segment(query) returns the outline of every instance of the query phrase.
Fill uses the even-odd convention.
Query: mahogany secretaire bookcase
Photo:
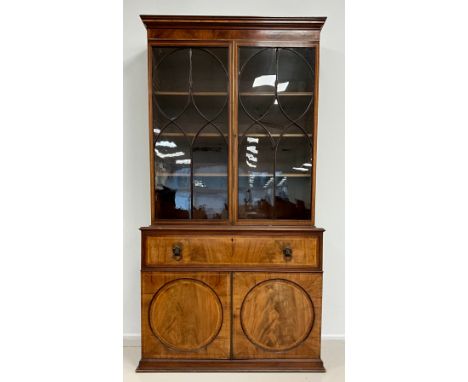
[[[325,17],[270,18],[261,17],[140,16],[147,30],[148,57],[149,135],[151,174],[151,226],[142,228],[141,303],[142,356],[137,371],[325,371],[321,359],[322,257],[323,229],[314,226],[317,137],[319,41]]]

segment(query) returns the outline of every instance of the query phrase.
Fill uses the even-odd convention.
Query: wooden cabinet
[[[323,229],[315,227],[315,183],[317,148],[318,80],[320,33],[326,18],[282,18],[175,16],[141,16],[147,31],[148,54],[149,144],[151,199],[151,225],[142,229],[141,277],[142,357],[137,371],[282,371],[325,371],[320,356]]]

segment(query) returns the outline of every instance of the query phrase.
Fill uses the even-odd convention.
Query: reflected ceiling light
[[[280,92],[284,92],[287,88],[289,84],[289,82],[285,82],[283,83],[278,83],[278,86],[277,91]]]
[[[154,133],[158,134],[162,131],[161,130],[156,128],[157,129],[152,130],[154,131]]]
[[[253,88],[263,86],[269,86],[274,87],[275,85],[276,79],[276,75],[261,75],[263,76],[256,77],[254,81],[252,86]],[[279,83],[278,82],[277,89],[278,92],[282,92],[286,90],[289,84],[289,82]]]
[[[305,163],[301,166],[306,167],[312,167],[312,164],[310,163]]]
[[[307,172],[308,170],[308,169],[301,167],[294,167],[291,169],[298,171]]]
[[[251,163],[247,160],[246,161],[247,165],[252,168],[256,168],[257,166],[256,165]]]
[[[177,161],[176,159],[176,164],[190,164],[191,162],[191,160],[189,159],[178,159]]]
[[[275,98],[274,105],[278,105],[278,100],[276,99]]]
[[[247,137],[247,142],[252,143],[257,143],[259,142],[259,138],[249,137]]]
[[[173,148],[177,147],[177,146],[174,142],[170,141],[157,141],[155,145],[157,146]]]
[[[157,149],[155,149],[156,155],[161,158],[174,157],[184,156],[185,154],[184,152],[166,153],[168,154],[162,153]]]
[[[263,76],[256,77],[252,86],[252,87],[269,86],[275,87],[276,75],[261,75]]]
[[[258,154],[258,150],[257,150],[256,146],[248,146],[247,145],[246,150],[249,151],[254,154]]]
[[[257,162],[258,161],[257,156],[256,158],[253,154],[247,153],[246,152],[246,156],[250,161],[255,162]]]

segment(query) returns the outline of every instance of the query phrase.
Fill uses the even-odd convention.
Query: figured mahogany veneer
[[[235,359],[270,358],[320,358],[320,342],[322,278],[322,274],[318,273],[293,274],[281,273],[253,273],[234,273],[233,290],[234,288],[233,309],[234,334],[233,339],[233,353]]]
[[[231,291],[229,274],[216,272],[178,273],[154,272],[142,272],[142,332],[143,358],[181,358],[228,359],[230,355],[230,325],[231,315],[230,300]]]
[[[318,77],[320,34],[326,17],[297,17],[293,18],[200,16],[140,16],[147,29],[149,79],[148,83],[151,203],[151,226],[141,228],[141,312],[142,356],[137,372],[174,371],[325,371],[320,355],[321,330],[323,229],[315,227],[315,182],[317,151]],[[288,169],[275,168],[268,173],[258,170],[258,177],[272,176],[273,191],[280,187],[280,176],[291,179],[291,185],[307,173],[310,179],[306,187],[296,186],[301,200],[282,199],[281,193],[273,193],[276,211],[269,220],[260,206],[274,208],[264,200],[256,210],[238,190],[242,179],[239,174],[239,92],[241,48],[254,47],[276,50],[276,72],[265,71],[257,75],[275,76],[275,98],[278,90],[278,51],[305,48],[314,53],[309,66],[313,71],[313,79],[302,85],[304,89],[288,90],[283,94],[288,102],[311,96],[305,139],[310,143],[310,150],[303,169],[292,163]],[[174,125],[163,143],[154,137],[160,126],[156,114],[167,109],[157,104],[159,97],[189,97],[193,89],[193,97],[226,97],[225,121],[226,162],[216,168],[225,178],[226,202],[221,203],[223,211],[214,217],[208,213],[211,208],[219,208],[220,203],[210,203],[210,195],[202,180],[198,179],[199,190],[205,190],[202,206],[194,209],[193,154],[195,150],[178,137],[185,134],[184,129],[174,126],[183,123],[171,114],[165,123]],[[192,54],[218,47],[225,50],[226,85],[221,88],[192,89]],[[189,89],[158,88],[153,81],[162,81],[154,72],[161,72],[160,66],[154,64],[153,51],[163,51],[162,47],[188,51]],[[210,164],[205,163],[199,173],[207,176],[206,184],[221,184],[215,172],[209,173]],[[171,172],[171,167],[157,159],[171,158],[188,167]],[[278,156],[288,152],[295,158],[295,147],[277,145]],[[307,210],[307,214],[283,214],[280,207]],[[157,182],[157,176],[173,178],[165,189]],[[212,131],[203,138],[210,142],[217,133]],[[165,199],[166,205],[156,196],[156,186]],[[179,202],[189,191],[192,195],[185,204]],[[252,145],[250,154],[266,149],[259,144],[258,150]],[[277,124],[287,128],[298,121]],[[208,148],[216,156],[216,147],[207,143]],[[192,130],[185,138],[194,139]],[[180,61],[174,60],[170,67],[177,66]],[[174,148],[174,152],[163,151],[170,146]],[[263,136],[251,136],[253,142]],[[215,123],[204,117],[206,124]]]
[[[319,253],[320,241],[320,236],[309,237],[305,236],[293,237],[267,237],[223,235],[217,236],[199,235],[195,236],[176,235],[172,236],[146,236],[143,240],[143,260],[144,266],[175,266],[198,265],[212,265],[216,266],[223,265],[248,266],[267,265],[293,267],[293,266],[307,266],[318,268],[320,259]],[[290,250],[290,256],[285,256],[284,250]]]

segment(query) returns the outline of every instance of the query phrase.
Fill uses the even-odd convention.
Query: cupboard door
[[[225,46],[181,46],[152,46],[152,130],[152,152],[154,176],[153,215],[156,220],[175,219],[228,220],[228,169],[229,135],[229,48]]]
[[[142,272],[142,344],[143,358],[169,358],[228,359],[230,352],[230,313],[231,315],[229,277],[228,273],[181,272],[177,273],[151,272]]]
[[[312,206],[313,144],[315,97],[315,47],[294,48],[290,47],[261,47],[243,46],[239,48],[238,79],[238,219],[249,219],[312,220]]]
[[[235,359],[264,358],[303,358],[318,359],[320,355],[321,299],[322,283],[322,273],[298,273],[294,274],[276,273],[251,273],[235,273],[233,285],[233,317],[234,323],[233,354]]]

